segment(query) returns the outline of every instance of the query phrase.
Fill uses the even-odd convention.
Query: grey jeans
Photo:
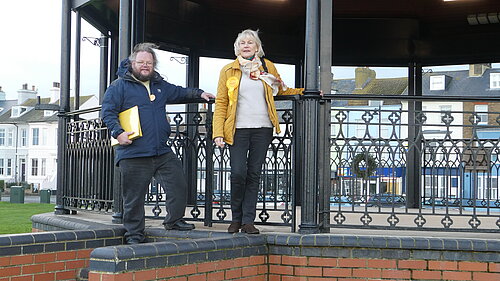
[[[166,196],[166,209],[167,213],[163,224],[169,224],[174,223],[183,217],[185,212],[187,197],[187,184],[182,167],[181,162],[173,152],[169,152],[159,156],[124,159],[119,162],[121,176],[123,203],[123,224],[126,230],[125,236],[125,240],[133,238],[142,241],[145,239],[144,233],[145,227],[145,210],[144,208],[145,198],[149,184],[153,176],[160,184],[164,189]]]

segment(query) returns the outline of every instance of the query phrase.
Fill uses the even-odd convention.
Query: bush
[[[0,192],[3,192],[5,187],[5,181],[4,180],[0,180]]]
[[[13,186],[22,186],[25,190],[30,188],[30,184],[29,184],[26,182],[10,182],[6,184],[7,189],[8,188],[11,188]]]

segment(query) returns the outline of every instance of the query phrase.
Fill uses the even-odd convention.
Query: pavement
[[[40,196],[37,194],[26,194],[24,198],[24,202],[27,203],[40,203]],[[10,202],[10,195],[1,194],[1,201],[4,202]],[[56,197],[55,195],[51,195],[50,202],[53,204],[57,203],[56,202]]]

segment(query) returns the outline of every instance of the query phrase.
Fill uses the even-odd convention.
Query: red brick
[[[214,281],[225,280],[225,276],[223,271],[218,271],[220,272],[211,272],[207,274],[207,280]]]
[[[488,265],[487,263],[475,262],[459,262],[458,265],[458,269],[461,271],[488,271]]]
[[[500,272],[500,263],[489,263],[489,272]]]
[[[471,272],[465,272],[449,271],[445,271],[441,274],[443,274],[443,279],[448,280],[471,280],[472,274]]]
[[[427,279],[438,280],[442,279],[441,276],[441,271],[423,271],[415,270],[413,271],[412,272],[412,279]]]
[[[215,262],[207,262],[205,263],[197,264],[197,272],[208,272],[215,271],[217,268],[217,266]]]
[[[13,281],[32,281],[33,279],[34,278],[30,275],[28,276],[16,276],[11,278],[10,280]]]
[[[252,266],[250,267],[246,267],[242,268],[242,277],[254,276],[258,275],[258,267],[256,266]]]
[[[55,277],[55,273],[44,273],[42,274],[38,274],[33,276],[33,281],[45,281],[56,280]]]
[[[350,267],[348,268],[357,267],[366,267],[366,260],[364,259],[338,259],[338,266],[341,267]]]
[[[6,266],[10,265],[10,257],[0,257],[0,267]]]
[[[284,275],[293,275],[293,267],[291,266],[272,265],[271,265],[270,264],[269,273],[272,273]]]
[[[322,268],[318,267],[296,267],[294,273],[295,276],[322,276]]]
[[[225,271],[225,275],[226,279],[228,279],[241,278],[242,276],[241,268],[237,268],[235,269],[230,269]]]
[[[355,269],[357,268],[353,269],[353,277],[358,277],[375,278],[380,278],[381,276],[381,270],[377,269]]]
[[[500,280],[500,275],[497,273],[488,273],[478,272],[474,272],[472,273],[473,277],[473,280],[480,281],[487,281]]]
[[[268,266],[266,265],[259,265],[258,268],[258,272],[259,276],[261,274],[267,274],[269,273]]]
[[[411,275],[411,271],[409,270],[382,270],[382,278],[386,278],[405,279],[410,279]]]
[[[348,268],[323,268],[323,276],[340,277],[348,277],[352,276],[352,269]]]
[[[91,252],[94,250],[92,249],[81,249],[83,250],[78,250],[76,253],[76,257],[79,259],[86,259],[90,258]]]
[[[287,256],[283,256],[282,259],[282,264],[285,265],[290,265],[303,266],[307,265],[307,257],[301,257]]]
[[[21,267],[19,266],[14,266],[16,267],[12,267],[0,268],[0,277],[4,277],[20,275],[21,273]]]
[[[307,281],[308,278],[307,277],[303,277],[289,276],[283,276],[282,279],[282,281]]]
[[[248,266],[249,265],[259,265],[266,264],[266,257],[264,256],[253,256],[249,258]]]
[[[281,264],[281,258],[283,257],[276,255],[270,255],[269,258],[269,263],[272,264]]]
[[[234,267],[243,267],[248,265],[249,263],[249,258],[245,258],[247,257],[243,258],[238,258],[234,260]]]
[[[418,260],[399,260],[398,263],[398,268],[419,269],[427,269],[427,263],[426,261]]]
[[[281,281],[281,275],[279,275],[269,274],[268,280],[271,281]]]
[[[56,280],[66,280],[70,279],[75,280],[77,275],[77,271],[75,270],[68,270],[66,271],[56,272]]]
[[[203,281],[208,280],[206,274],[202,273],[204,274],[200,274],[192,275],[188,276],[188,281]]]
[[[103,278],[100,281],[131,281],[135,281],[133,273],[129,272],[128,273],[114,274],[102,274],[101,278]],[[96,279],[95,281],[99,281],[99,280],[100,279]],[[89,277],[89,281],[94,281],[90,279]]]
[[[174,267],[169,267],[167,268],[159,268],[157,271],[157,278],[165,278],[175,276],[177,275],[177,269]]]
[[[32,265],[28,265],[22,266],[22,274],[31,274],[44,272],[43,267],[45,266],[42,264],[34,264]]]
[[[53,262],[55,263],[50,263],[44,264],[44,272],[48,272],[59,271],[66,269],[65,267],[65,263],[63,262]]]
[[[52,262],[56,260],[56,254],[54,253],[45,253],[47,254],[43,254],[35,255],[34,258],[34,263],[41,263],[48,262]]]
[[[68,251],[64,252],[60,252],[56,254],[57,257],[55,258],[59,261],[64,260],[72,260],[76,259],[76,251]]]
[[[156,270],[152,269],[153,270],[148,270],[138,271],[134,272],[134,280],[155,280],[156,278]]]
[[[231,268],[235,267],[234,266],[234,261],[232,260],[225,260],[217,262],[217,269],[219,270],[223,270]]]
[[[394,260],[368,260],[367,263],[367,267],[370,268],[386,268],[395,269],[396,267],[396,261]]]
[[[24,255],[20,256],[12,256],[11,259],[10,264],[13,265],[18,265],[33,264],[33,255]]]
[[[94,272],[89,272],[88,279],[90,281],[101,281],[101,275],[103,274]]]
[[[67,261],[66,264],[66,269],[77,269],[85,267],[85,261],[83,260],[77,260],[73,261]]]
[[[187,277],[179,277],[175,278],[169,279],[169,281],[187,281]]]
[[[308,265],[311,266],[333,267],[336,267],[337,265],[337,259],[335,258],[326,258],[310,257],[308,260]]]
[[[188,275],[197,273],[196,264],[187,264],[189,265],[185,265],[177,267],[177,274],[181,276],[184,275]]]
[[[435,269],[440,270],[457,270],[458,268],[458,264],[457,262],[443,261],[429,261],[428,263],[430,271],[431,270]]]

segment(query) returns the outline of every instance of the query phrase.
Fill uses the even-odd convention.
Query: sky
[[[18,0],[12,1],[0,0],[0,39],[0,53],[3,54],[0,70],[0,84],[8,99],[17,99],[17,90],[21,89],[23,84],[28,84],[29,90],[34,86],[41,97],[48,97],[52,82],[60,82],[61,18],[61,0]],[[81,95],[97,95],[99,86],[99,47],[94,45],[87,41],[82,41],[81,48]],[[179,55],[160,51],[158,71],[170,82],[179,85],[185,86],[186,65],[178,60]],[[221,60],[209,58],[200,58],[200,88],[215,95],[219,71],[229,60]],[[407,68],[373,68],[376,72],[378,78],[403,77],[407,75]],[[294,85],[293,66],[277,65],[278,70],[286,84],[290,86]],[[354,78],[354,67],[333,67],[334,79],[349,78]],[[82,36],[99,38],[101,33],[82,20]],[[467,66],[436,67],[432,70],[450,70],[467,69]],[[74,75],[71,79],[71,90],[74,88]],[[493,66],[499,67],[500,63]],[[232,45],[227,47],[232,49]]]

